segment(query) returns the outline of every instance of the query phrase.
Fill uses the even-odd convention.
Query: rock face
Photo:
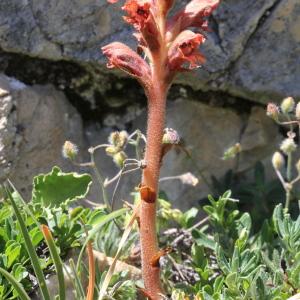
[[[34,176],[41,172],[49,172],[52,165],[59,165],[65,169],[70,169],[69,164],[62,159],[61,150],[64,141],[68,139],[75,140],[78,144],[82,146],[84,141],[81,118],[76,111],[69,103],[61,92],[56,91],[54,87],[50,86],[43,87],[39,86],[29,87],[13,78],[9,78],[0,74],[0,182],[9,177],[17,187],[20,192],[24,193],[27,199],[30,195],[30,185]]]
[[[177,130],[183,141],[186,149],[190,154],[190,158],[184,150],[176,149],[169,152],[165,158],[161,171],[161,177],[176,176],[190,171],[199,178],[199,184],[195,187],[181,184],[179,180],[162,182],[161,187],[175,204],[180,207],[186,209],[196,204],[198,200],[207,195],[211,191],[211,177],[221,178],[230,168],[242,173],[254,166],[257,161],[262,160],[277,149],[280,139],[277,126],[271,120],[266,117],[263,109],[259,107],[254,107],[249,115],[240,116],[236,111],[219,107],[215,107],[195,101],[195,99],[179,99],[168,103],[166,126]],[[118,190],[116,199],[128,199],[129,192],[139,183],[140,177],[138,172],[123,177]],[[107,142],[107,137],[114,128],[98,128],[93,124],[87,129],[89,142],[95,145]],[[97,163],[105,175],[112,178],[118,171],[111,159],[106,157],[103,153],[97,156]],[[232,146],[239,141],[243,150],[240,155],[240,159],[226,160],[222,159],[225,150]],[[132,128],[137,128],[145,132],[145,124],[146,112],[139,111],[132,123]],[[122,127],[126,127],[123,122],[118,124]],[[133,156],[133,152],[128,152]]]
[[[203,50],[208,59],[205,68],[192,75],[182,77],[177,80],[191,86],[196,89],[217,90],[261,102],[265,102],[267,97],[272,96],[276,99],[288,95],[300,98],[299,82],[300,72],[299,53],[300,4],[298,0],[227,0],[222,2],[212,19],[210,24],[213,29]],[[99,50],[99,46],[109,42],[119,40],[133,45],[134,40],[130,33],[130,29],[120,18],[121,12],[120,5],[108,5],[106,0],[78,0],[74,1],[68,0],[55,1],[39,0],[2,0],[0,6],[0,48],[7,52],[23,54],[33,57],[54,60],[72,61],[85,66],[90,71],[90,65],[95,68],[94,72],[103,72],[103,65],[104,59]],[[177,1],[178,7],[188,1]]]
[[[20,190],[28,193],[32,176],[48,170],[56,163],[65,169],[71,167],[61,159],[61,146],[66,139],[76,142],[83,151],[90,146],[105,142],[109,133],[116,129],[144,129],[146,116],[144,97],[135,83],[117,72],[105,70],[105,60],[100,51],[100,46],[118,40],[135,47],[129,26],[122,21],[121,3],[110,6],[106,0],[0,0],[0,71],[12,77],[0,76],[0,180],[11,177]],[[192,96],[183,91],[174,95],[168,105],[167,126],[178,130],[192,156],[192,161],[181,151],[172,151],[167,157],[162,169],[162,176],[173,176],[189,171],[210,181],[212,175],[219,178],[230,168],[242,173],[253,166],[255,162],[269,157],[278,145],[280,137],[277,127],[266,117],[261,104],[270,100],[277,101],[286,96],[300,97],[300,0],[223,0],[210,21],[212,32],[208,33],[208,39],[202,50],[207,58],[204,68],[177,78],[177,83],[185,86],[186,90],[193,90]],[[208,192],[208,187],[202,179],[196,188],[163,182],[162,187],[179,206],[188,208]],[[118,198],[127,198],[129,193],[139,180],[139,174],[122,178]],[[224,150],[238,142],[243,149],[238,162],[221,160]],[[99,154],[97,160],[107,177],[112,177],[118,171],[109,158]],[[92,199],[98,201],[99,193],[95,184]],[[215,95],[217,100],[209,105],[209,95]],[[176,1],[177,9],[188,1]],[[79,114],[70,103],[76,106]]]

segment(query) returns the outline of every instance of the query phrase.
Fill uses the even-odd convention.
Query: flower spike
[[[205,37],[201,34],[192,32],[191,30],[182,31],[174,41],[171,46],[168,53],[168,57],[169,67],[171,71],[183,71],[188,69],[183,66],[184,62],[189,64],[189,69],[193,69],[198,67],[206,61],[203,55],[197,48],[205,41]]]
[[[133,25],[136,30],[142,35],[137,41],[142,41],[141,46],[143,46],[143,44],[147,45],[150,50],[154,51],[158,49],[160,45],[160,34],[154,15],[155,8],[152,0],[127,0],[122,8],[123,10],[127,12],[127,16],[123,17],[126,22]]]
[[[108,68],[118,68],[124,71],[134,77],[138,79],[143,85],[147,87],[151,79],[151,73],[149,65],[135,52],[130,48],[124,44],[119,42],[114,42],[103,47],[102,48],[103,54],[107,57],[109,61],[107,65]]]

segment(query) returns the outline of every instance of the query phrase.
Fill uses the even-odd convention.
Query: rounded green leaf
[[[50,173],[46,174],[41,174],[35,177],[33,184],[33,202],[42,204],[45,207],[49,207],[54,208],[59,207],[62,205],[67,205],[77,200],[84,198],[87,194],[89,190],[90,185],[92,181],[91,176],[87,174],[79,174],[75,172],[67,173],[63,173],[58,167],[54,167]]]

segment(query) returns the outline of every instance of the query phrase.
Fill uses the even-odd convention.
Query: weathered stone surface
[[[181,76],[177,81],[192,86],[196,89],[209,90],[220,90],[256,101],[265,102],[267,98],[273,95],[276,99],[286,95],[300,97],[299,82],[300,71],[299,54],[299,16],[300,4],[298,0],[229,0],[223,1],[211,19],[212,32],[208,34],[208,40],[202,49],[208,59],[205,67],[192,74]],[[119,40],[134,45],[134,39],[131,35],[130,27],[122,21],[121,17],[120,3],[116,5],[108,5],[106,0],[73,1],[69,0],[52,1],[42,0],[2,0],[0,4],[0,48],[7,52],[24,54],[33,57],[43,58],[51,60],[61,60],[72,61],[85,66],[89,72],[103,72],[104,59],[100,51],[100,46],[112,41]],[[188,1],[177,1],[178,8]],[[89,98],[90,103],[94,100]]]
[[[262,25],[258,26],[255,34],[248,43],[242,55],[231,70],[232,88],[236,94],[242,95],[257,101],[265,102],[269,101],[269,97],[273,95],[275,97],[279,95],[300,97],[300,89],[299,85],[300,79],[300,2],[297,0],[289,0],[287,1],[278,1],[274,9],[266,18]]]
[[[70,139],[82,146],[84,142],[81,118],[76,111],[68,102],[62,93],[57,91],[53,86],[35,86],[31,87],[27,86],[13,78],[0,75],[0,87],[1,91],[0,102],[0,182],[9,177],[19,190],[21,192],[28,197],[30,194],[30,185],[34,176],[41,172],[48,172],[54,165],[58,165],[66,170],[70,169],[69,163],[62,159],[61,149],[65,140]]]
[[[192,172],[199,178],[200,182],[196,187],[182,185],[179,180],[173,181],[165,181],[161,183],[161,188],[165,191],[176,206],[186,209],[194,205],[210,191],[201,175],[209,182],[211,182],[211,176],[222,177],[230,168],[242,173],[253,167],[256,162],[264,159],[270,155],[278,145],[280,137],[277,126],[271,120],[266,117],[263,109],[259,107],[254,107],[249,115],[241,116],[233,110],[219,107],[213,107],[209,105],[186,99],[180,99],[168,103],[166,126],[177,130],[179,134],[183,139],[186,149],[192,154],[190,159],[183,150],[173,150],[166,155],[161,171],[161,177],[173,176],[188,172]],[[116,200],[124,199],[128,200],[129,193],[139,182],[140,178],[138,172],[123,177],[119,187]],[[107,142],[107,137],[113,129],[108,127],[103,128],[92,125],[87,130],[87,135],[90,143],[94,145]],[[104,153],[97,155],[97,162],[104,174],[111,179],[118,171],[110,158],[106,158]],[[241,143],[243,151],[238,164],[236,160],[221,160],[225,150],[237,142]],[[132,123],[132,128],[138,128],[145,132],[145,120],[146,112],[139,111]],[[125,128],[124,123],[113,122],[114,127]]]

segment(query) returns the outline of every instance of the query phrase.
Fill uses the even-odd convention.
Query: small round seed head
[[[179,178],[183,184],[194,186],[196,186],[199,182],[198,178],[193,175],[192,173],[188,172],[183,174],[179,177]]]
[[[278,120],[279,113],[279,109],[277,105],[273,103],[269,103],[267,106],[267,110],[266,115],[275,120]]]
[[[300,102],[298,102],[296,106],[295,112],[295,116],[297,120],[300,120]]]
[[[127,158],[127,156],[125,152],[123,151],[121,151],[119,152],[114,155],[113,156],[113,160],[116,165],[121,168],[124,166],[124,162]]]
[[[284,99],[281,104],[281,110],[283,114],[287,114],[290,113],[294,110],[295,102],[293,98],[292,97],[288,97]]]
[[[289,154],[295,151],[297,147],[297,146],[292,138],[286,138],[281,144],[280,148],[285,154]]]
[[[225,160],[231,159],[236,157],[236,155],[242,151],[242,148],[240,143],[236,143],[236,144],[230,147],[224,152],[223,157],[222,159]]]
[[[300,173],[300,159],[299,159],[296,164],[296,168],[299,175]]]
[[[73,143],[69,141],[65,141],[65,142],[62,148],[62,153],[63,157],[67,159],[74,160],[76,157],[78,153],[78,146]]]
[[[125,145],[128,139],[128,134],[125,130],[121,131],[122,132],[116,131],[111,133],[108,139],[109,143],[116,147],[121,148]]]
[[[273,155],[272,160],[272,164],[275,170],[277,170],[281,169],[284,165],[285,161],[283,155],[279,152],[275,152]]]
[[[179,133],[178,135],[177,131],[171,128],[165,128],[164,131],[162,142],[164,144],[179,144],[180,140]]]

